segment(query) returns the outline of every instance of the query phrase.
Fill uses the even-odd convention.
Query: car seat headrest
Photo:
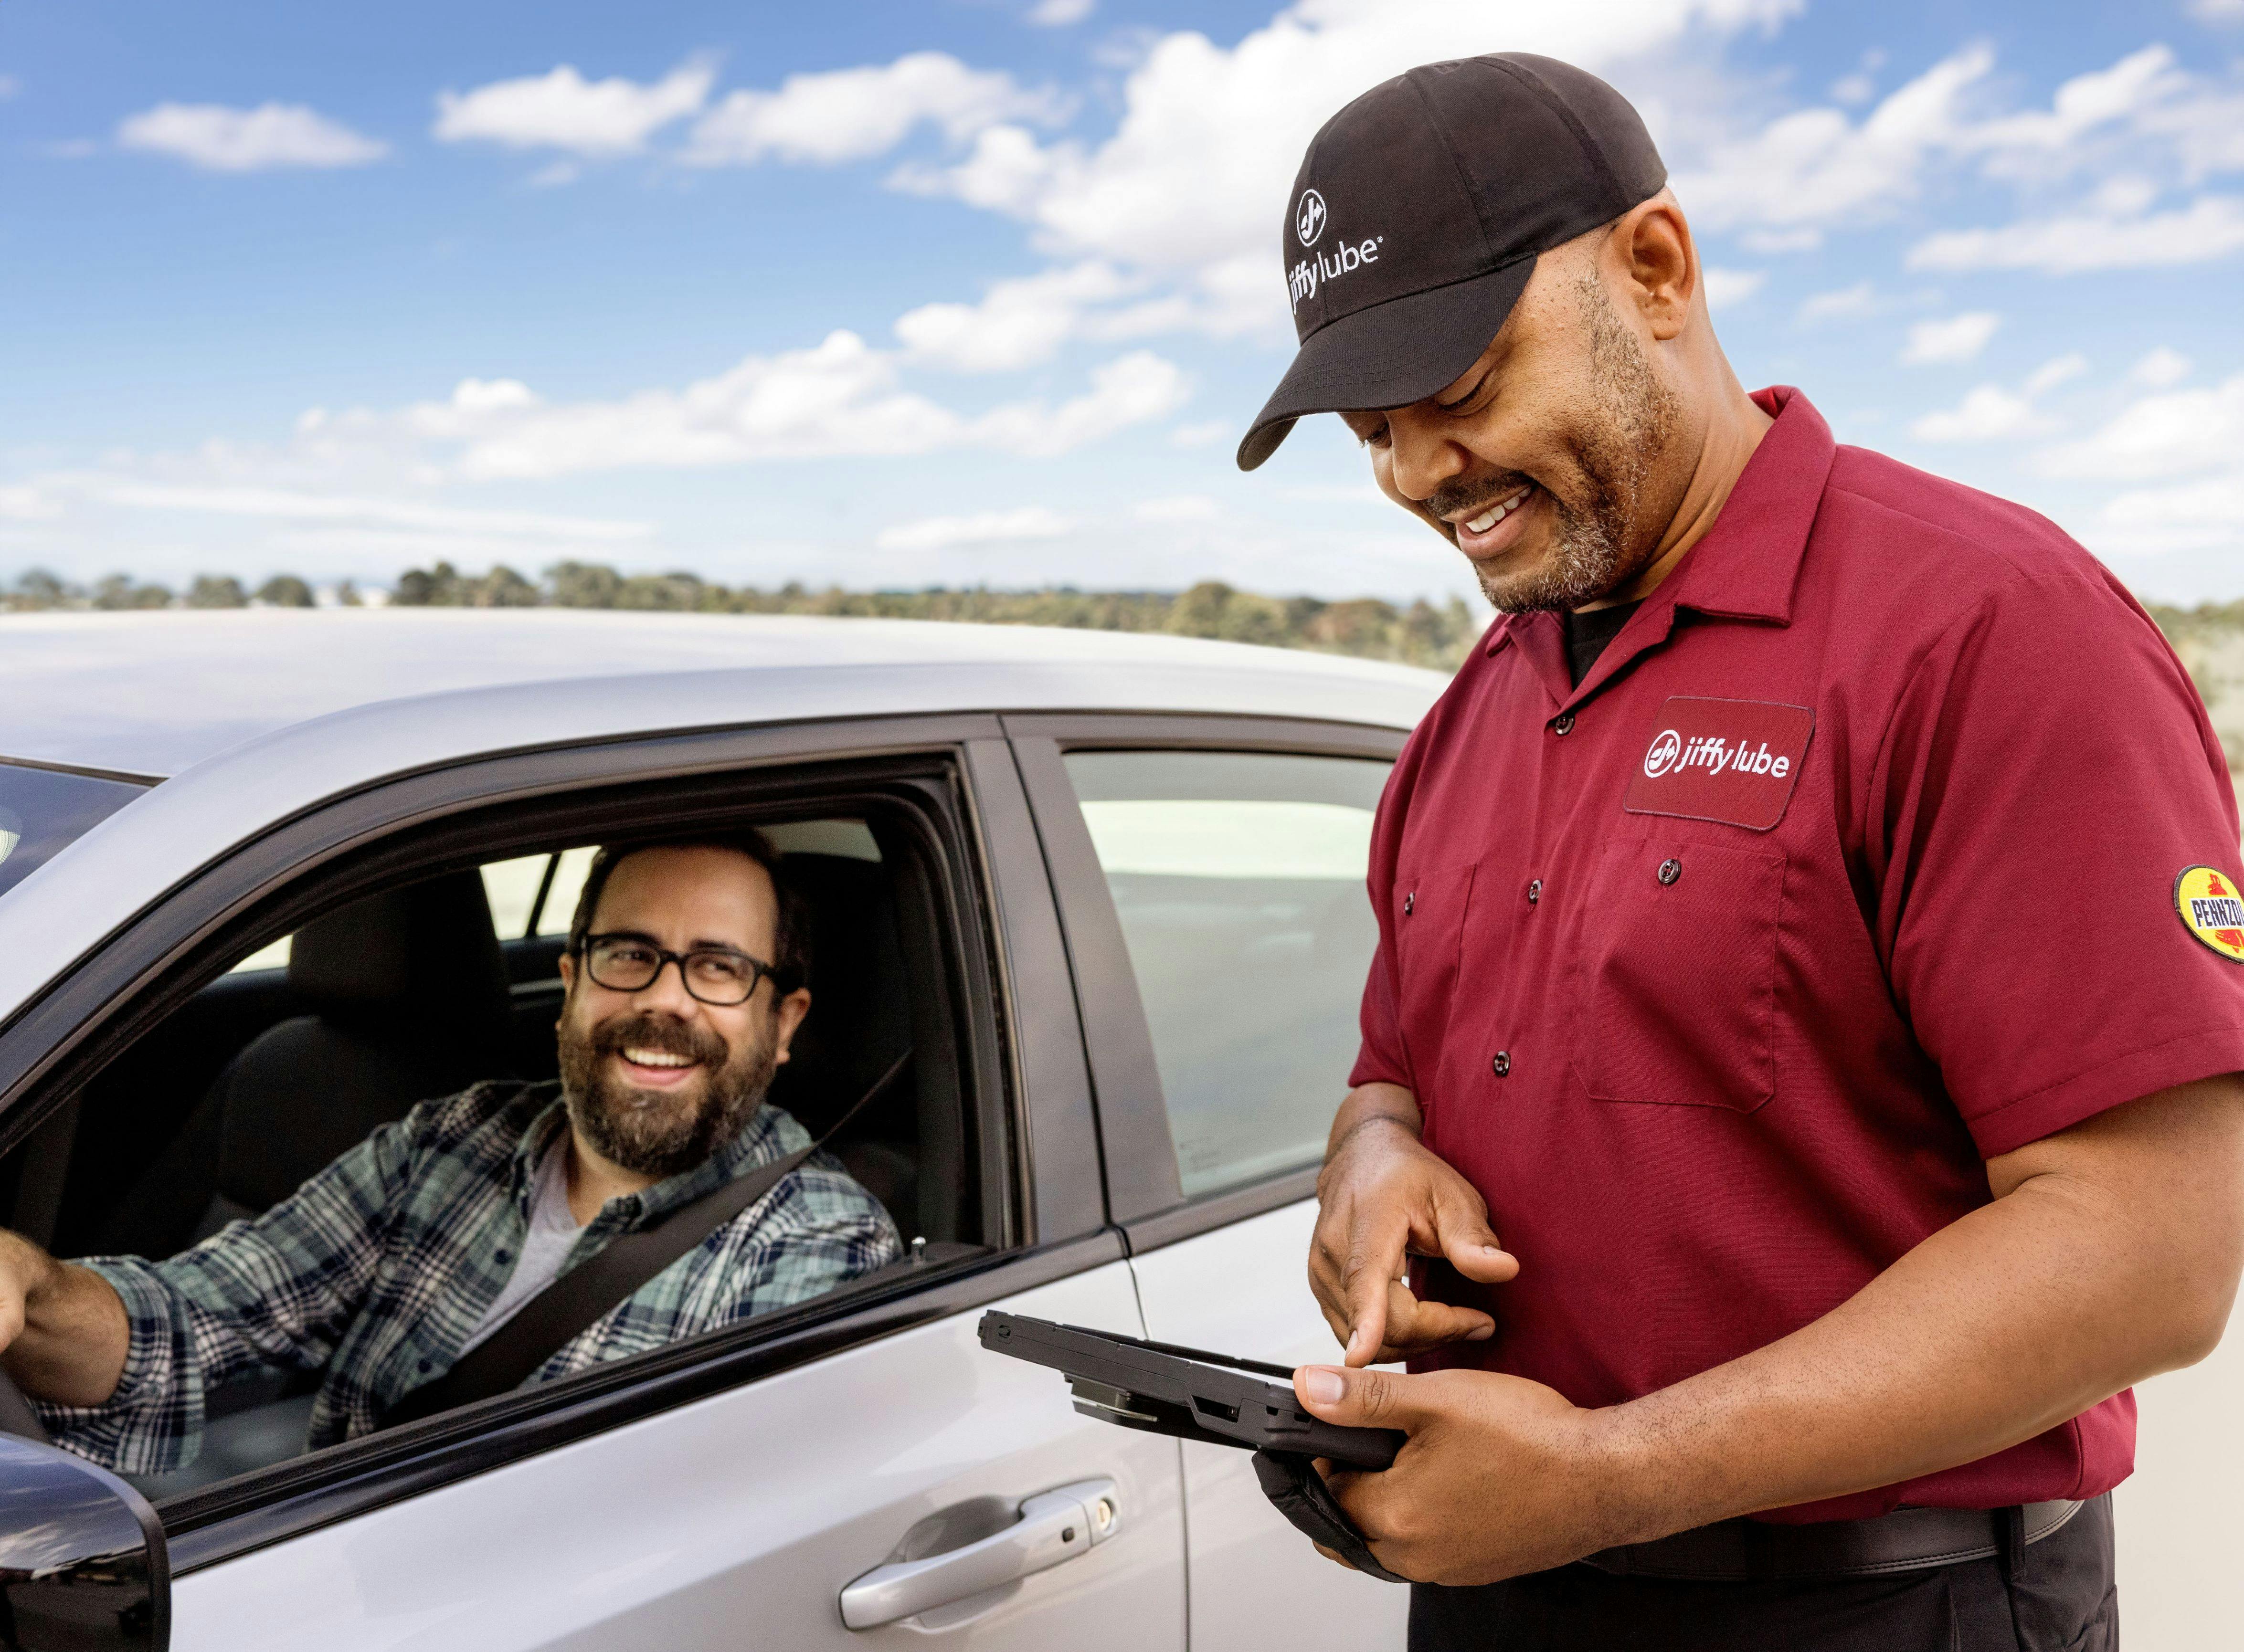
[[[292,941],[288,983],[314,1012],[355,1020],[367,1015],[405,1010],[457,1027],[483,1026],[509,1014],[508,979],[480,874],[470,869],[381,892],[324,914],[304,926]]]

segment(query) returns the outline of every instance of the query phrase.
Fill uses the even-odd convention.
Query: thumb
[[[1323,1420],[1342,1426],[1412,1430],[1420,1419],[1420,1410],[1413,1389],[1423,1379],[1389,1372],[1319,1365],[1298,1367],[1294,1374],[1294,1389],[1306,1411]]]
[[[1446,1199],[1438,1204],[1435,1211],[1436,1236],[1442,1254],[1463,1277],[1483,1284],[1503,1284],[1516,1277],[1520,1268],[1517,1258],[1504,1250],[1487,1221],[1484,1211],[1456,1199]]]

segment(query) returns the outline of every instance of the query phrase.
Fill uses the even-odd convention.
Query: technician
[[[1635,111],[1601,81],[1549,58],[1504,54],[1418,68],[1351,103],[1311,143],[1282,229],[1300,354],[1239,451],[1252,469],[1306,414],[1336,410],[1367,448],[1378,486],[1462,550],[1500,616],[1405,748],[1375,828],[1370,881],[1382,939],[1363,999],[1362,1053],[1332,1131],[1309,1275],[1347,1361],[1296,1373],[1303,1402],[1329,1419],[1408,1431],[1391,1471],[1329,1477],[1383,1566],[1414,1579],[1410,1645],[1428,1649],[2105,1649],[2117,1642],[2110,1491],[2131,1469],[2136,1380],[2202,1359],[2222,1335],[2244,1254],[2244,864],[2223,755],[2183,668],[2115,578],[2033,512],[1848,447],[1797,390],[1744,391],[1714,338],[1693,233]]]

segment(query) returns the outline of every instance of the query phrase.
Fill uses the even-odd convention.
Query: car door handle
[[[1029,1498],[1020,1504],[1017,1522],[986,1538],[933,1556],[880,1565],[846,1585],[839,1596],[843,1622],[852,1630],[878,1627],[980,1594],[1079,1556],[1110,1538],[1119,1527],[1119,1500],[1113,1480],[1098,1479],[1072,1483]]]

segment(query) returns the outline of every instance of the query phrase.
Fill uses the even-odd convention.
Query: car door
[[[827,772],[860,750],[934,766],[925,795],[955,800],[956,908],[986,946],[987,976],[963,983],[1002,1071],[1015,1201],[1010,1237],[986,1254],[931,1258],[836,1302],[815,1302],[570,1379],[343,1445],[159,1504],[173,1564],[172,1645],[183,1649],[402,1647],[783,1649],[943,1642],[977,1649],[1181,1649],[1185,1641],[1183,1505],[1175,1443],[1078,1417],[1055,1374],[983,1352],[973,1327],[990,1306],[1143,1335],[1124,1242],[1105,1214],[1090,1085],[1056,912],[1010,752],[994,719],[955,717],[681,737],[571,753],[569,779],[642,799],[650,783],[789,762]],[[385,830],[553,793],[558,765],[548,752],[416,775],[260,836],[251,866],[215,868],[121,935],[0,1038],[0,1107],[51,1105],[57,1084],[39,1070],[111,1015],[197,936],[301,866],[355,853],[379,858]]]
[[[1060,717],[1008,719],[1051,866],[1081,993],[1117,1217],[1125,1227],[1149,1335],[1156,1339],[1289,1365],[1335,1358],[1337,1351],[1305,1282],[1317,1163],[1355,1050],[1357,1004],[1376,936],[1363,885],[1372,813],[1402,738],[1402,731],[1258,720]],[[1186,1442],[1181,1448],[1190,1541],[1191,1636],[1195,1646],[1401,1644],[1408,1592],[1327,1562],[1267,1503],[1244,1452]],[[1118,1159],[1140,1168],[1118,1177]]]

